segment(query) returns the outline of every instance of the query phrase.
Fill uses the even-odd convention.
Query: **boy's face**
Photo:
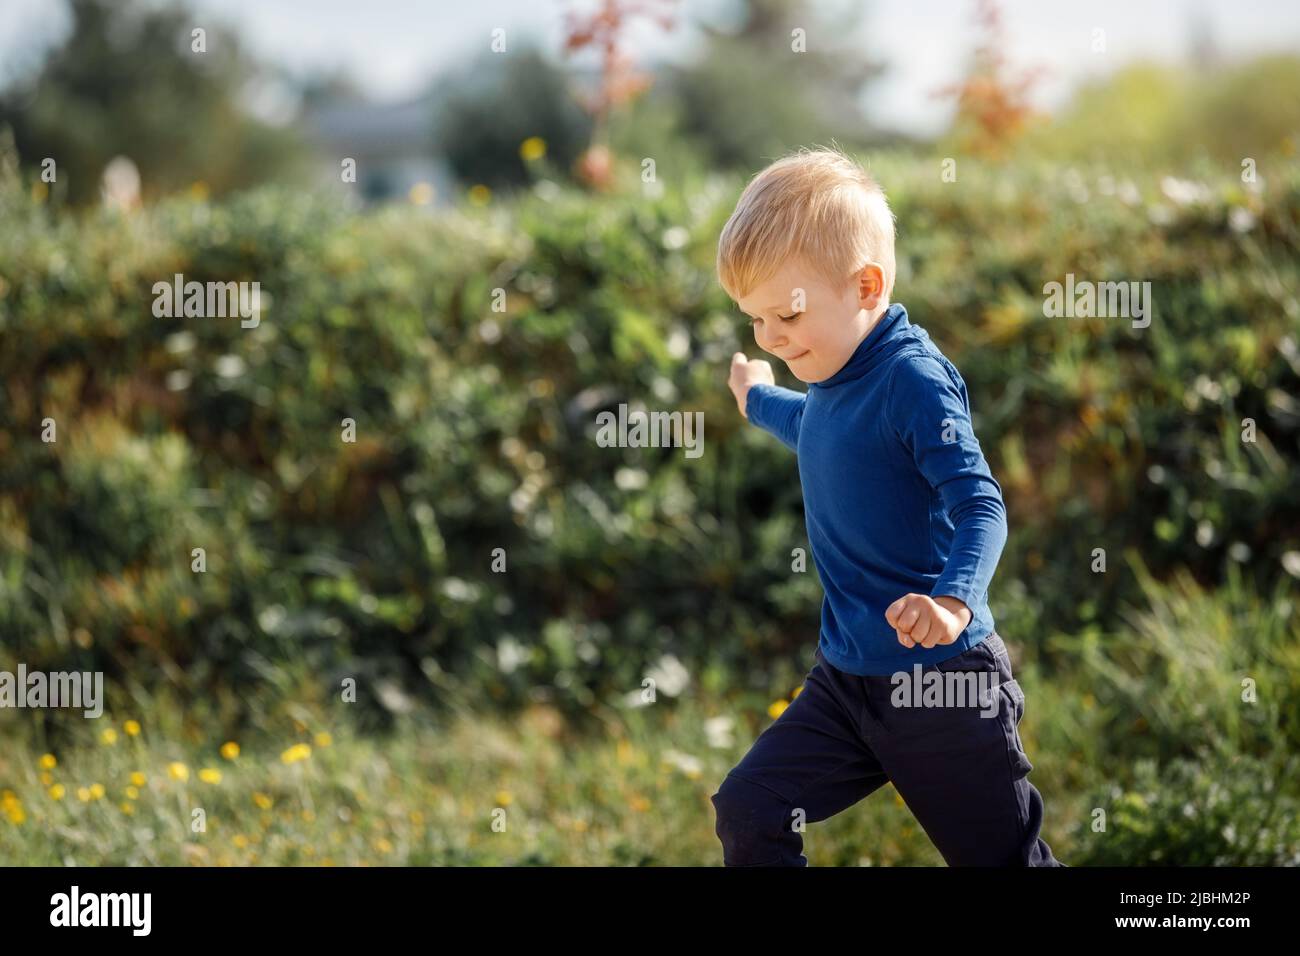
[[[879,266],[870,263],[838,294],[796,259],[786,263],[771,277],[738,302],[739,308],[750,316],[756,344],[765,351],[783,360],[796,378],[806,383],[820,382],[831,377],[843,367],[874,324],[878,307],[882,305],[883,273]]]

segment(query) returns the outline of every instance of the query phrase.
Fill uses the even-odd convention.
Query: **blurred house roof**
[[[432,133],[435,101],[428,95],[404,102],[382,103],[359,101],[340,102],[316,107],[306,112],[305,119],[311,136],[323,147],[332,151],[342,150],[365,155],[408,155],[419,152],[431,156],[433,152]]]

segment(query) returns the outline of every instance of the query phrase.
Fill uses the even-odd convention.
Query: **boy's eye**
[[[800,317],[804,313],[794,313],[788,316],[783,316],[778,313],[777,318],[783,322],[791,322]],[[753,327],[762,321],[760,317],[748,317],[747,321],[750,326]]]

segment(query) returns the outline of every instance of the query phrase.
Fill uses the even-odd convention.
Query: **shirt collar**
[[[810,387],[829,388],[863,376],[912,338],[907,333],[911,327],[906,310],[901,303],[892,303],[868,334],[858,345],[850,358],[836,373],[821,382],[810,383]]]

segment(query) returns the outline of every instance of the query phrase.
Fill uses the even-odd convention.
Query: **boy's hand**
[[[750,387],[755,384],[775,384],[771,365],[765,360],[748,360],[742,352],[736,352],[732,358],[728,384],[736,398],[741,415],[747,418],[746,409],[747,395]]]
[[[972,613],[963,602],[953,597],[945,596],[934,598],[921,594],[909,593],[891,604],[885,611],[886,620],[895,630],[900,643],[909,648],[919,644],[928,650],[938,644],[949,644],[954,642],[971,620]]]

